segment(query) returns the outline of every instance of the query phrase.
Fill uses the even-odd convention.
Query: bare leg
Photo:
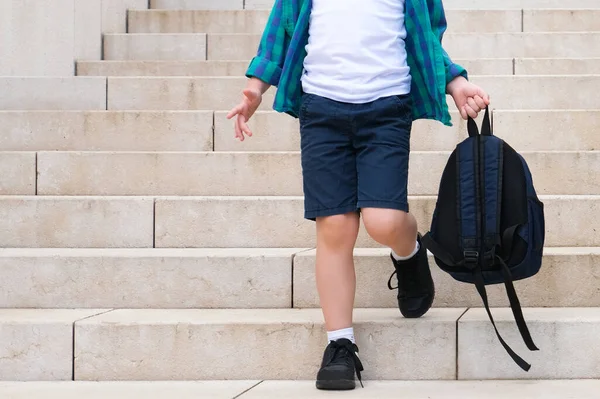
[[[390,248],[399,256],[405,257],[410,255],[415,250],[417,235],[417,223],[415,217],[411,214],[402,211],[389,209],[366,208],[362,210],[364,224],[367,231],[371,237],[379,243]]]
[[[333,331],[351,327],[355,295],[356,280],[353,257],[353,252],[359,229],[359,216],[356,212],[347,214],[318,218],[316,223],[317,233],[316,280],[327,331]]]

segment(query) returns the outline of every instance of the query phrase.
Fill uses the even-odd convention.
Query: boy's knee
[[[348,214],[323,217],[317,219],[317,240],[322,243],[330,247],[353,247],[357,238],[359,227],[359,216],[355,213],[348,213]]]
[[[416,221],[413,216],[403,211],[387,209],[372,209],[363,209],[363,221],[368,234],[376,241],[384,245],[390,245],[405,236],[411,236],[415,234],[417,228]]]

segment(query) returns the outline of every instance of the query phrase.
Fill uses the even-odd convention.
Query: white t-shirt
[[[355,103],[366,103],[385,96],[410,94],[411,81],[410,70],[407,64],[407,56],[405,46],[406,31],[404,17],[404,0],[313,0],[309,29],[309,38],[302,79],[302,87],[305,92],[342,102]]]

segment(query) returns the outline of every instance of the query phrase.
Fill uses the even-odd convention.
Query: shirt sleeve
[[[276,0],[261,39],[257,54],[251,61],[246,73],[246,77],[255,77],[273,86],[277,86],[279,82],[285,60],[286,53],[289,46],[289,38],[286,29],[284,6],[284,0]]]
[[[447,23],[444,8],[441,0],[427,0],[427,4],[429,12],[432,29],[437,38],[441,43],[445,32],[447,28]],[[442,45],[442,51],[444,59],[444,63],[446,70],[446,83],[448,83],[458,76],[462,76],[468,79],[468,74],[465,68],[458,64],[454,63]]]

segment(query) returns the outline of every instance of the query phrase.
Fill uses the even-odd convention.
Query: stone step
[[[226,112],[215,112],[213,123],[213,112],[208,111],[0,111],[0,125],[4,134],[0,134],[0,147],[7,151],[211,151],[213,147],[213,127],[214,123],[214,150],[219,151],[253,151],[300,151],[298,120],[287,115],[269,111],[261,111],[255,114],[249,123],[255,135],[241,143],[234,139],[233,122],[225,118]],[[600,124],[600,110],[513,111],[495,109],[493,113],[495,133],[519,151],[589,151],[600,149],[600,137],[595,130]],[[466,123],[453,111],[453,127],[447,127],[435,121],[419,120],[413,126],[411,147],[412,151],[451,151],[457,143],[466,138]]]
[[[153,198],[83,197],[3,196],[0,199],[0,218],[3,222],[0,228],[0,247],[25,247],[29,248],[60,247],[106,248],[153,247]]]
[[[268,379],[313,379],[320,363],[326,338],[320,309],[216,310],[143,310],[121,309],[75,322],[75,361],[74,374],[76,380],[128,380],[137,381],[160,380]],[[462,379],[561,379],[598,378],[600,373],[593,364],[600,351],[594,342],[600,322],[600,308],[525,308],[524,313],[534,339],[542,349],[535,353],[524,352],[510,309],[493,309],[505,337],[532,365],[531,373],[525,373],[512,362],[498,341],[484,311],[479,309],[434,309],[421,319],[403,319],[397,309],[356,309],[354,313],[355,334],[365,368],[364,379],[445,380]],[[245,357],[239,357],[240,342],[243,342]]]
[[[81,61],[77,63],[77,75],[82,76],[244,76],[249,65],[248,61],[183,61]],[[456,60],[472,74],[477,75],[513,75],[514,60],[510,58],[504,59],[480,59]],[[567,66],[581,70],[585,68],[591,71],[600,61],[595,59],[571,60],[550,59],[543,62],[537,62],[534,67],[545,72],[544,65],[548,64],[547,73],[536,73],[539,74],[571,74],[567,68]],[[525,68],[529,67],[529,63],[523,62]]]
[[[321,311],[317,309],[220,310],[132,310],[122,309],[75,323],[75,380],[185,380],[242,379],[314,379],[327,341]],[[397,309],[356,309],[354,318],[361,358],[367,367],[363,375],[367,379],[438,379],[447,380],[456,378],[456,322],[466,309],[432,309],[425,318],[418,320],[403,319]]]
[[[533,365],[528,374],[518,370],[498,342],[495,336],[487,315],[483,309],[471,309],[461,318],[458,324],[458,379],[480,380],[495,379],[551,379],[600,378],[600,372],[596,360],[600,354],[600,348],[596,345],[598,328],[600,328],[600,308],[581,308],[577,309],[557,308],[524,309],[524,314],[534,341],[541,350],[537,352],[529,352],[525,346],[516,327],[511,309],[498,309],[493,311],[496,322],[505,340],[511,344],[514,350]]]
[[[292,261],[294,255],[303,249],[74,249],[28,249],[0,249],[0,308],[237,308],[290,308],[292,304]]]
[[[28,111],[0,111],[0,123],[2,134],[0,134],[0,147],[6,151],[30,151],[43,150],[74,151],[81,150],[114,151],[207,151],[213,150],[213,112],[205,111]]]
[[[155,9],[190,9],[209,10],[207,9],[216,10],[223,10],[230,9],[228,10],[243,9],[244,7],[244,0],[150,0],[150,8]]]
[[[262,34],[270,14],[270,10],[131,10],[128,15],[128,25],[130,33],[223,33]],[[524,27],[531,26],[532,30],[539,31],[543,28],[547,31],[561,30],[566,31],[572,30],[589,31],[600,30],[597,20],[598,11],[567,11],[563,12],[538,10],[527,12],[524,26],[524,16],[522,10],[495,10],[491,11],[467,10],[456,11],[448,9],[446,16],[448,23],[448,32],[455,33],[467,32],[486,33],[509,32],[521,32]],[[553,19],[558,19],[560,23],[557,30],[551,23]],[[569,21],[567,12],[573,13]]]
[[[524,10],[522,16],[522,30],[525,32],[583,32],[600,31],[600,9],[593,10],[589,9],[585,10],[542,10],[539,9],[535,10]]]
[[[530,8],[547,9],[565,9],[565,2],[562,0],[466,0],[444,0],[444,6],[446,10],[459,9],[474,10],[497,10]],[[205,8],[205,2],[210,2],[210,0],[151,0],[157,2],[164,2],[171,6],[167,8],[186,8],[201,9]],[[568,3],[568,9],[599,9],[600,5],[597,0],[570,0]],[[269,9],[274,5],[274,0],[245,0],[245,9]],[[232,0],[212,0],[213,1],[234,1]]]
[[[107,34],[104,37],[104,59],[109,60],[135,60],[139,61],[148,60],[206,60],[207,49],[206,46],[206,35],[201,34]]]
[[[240,101],[241,93],[246,84],[247,79],[243,77],[108,77],[108,110],[228,110]],[[600,88],[600,75],[587,75],[583,76],[479,76],[470,78],[473,82],[485,88],[492,98],[494,108],[514,110],[553,109],[600,109],[600,97],[596,95]],[[275,90],[268,90],[259,109],[271,111]],[[455,109],[452,100],[449,96],[450,108]]]
[[[600,297],[597,293],[600,276],[600,248],[546,248],[542,268],[538,275],[532,278],[514,283],[522,306],[531,307],[600,307]],[[357,289],[355,306],[362,308],[393,308],[397,306],[396,291],[388,291],[386,284],[393,270],[389,249],[379,249],[357,248],[355,252],[355,266],[357,278]],[[436,287],[436,298],[433,307],[483,307],[482,302],[474,286],[457,282],[437,266],[434,259],[430,255],[430,264]],[[298,252],[294,257],[293,278],[293,303],[295,308],[320,308],[316,287],[314,267],[315,263],[315,250]],[[509,306],[504,286],[492,286],[487,288],[491,306]],[[92,306],[106,306],[98,304]]]
[[[61,152],[51,151],[37,153],[37,194],[42,195],[94,195],[125,196],[129,195],[226,196],[303,196],[301,160],[300,152],[261,152],[251,153],[231,152]],[[600,195],[600,181],[596,177],[600,172],[600,151],[588,152],[522,152],[529,165],[539,194]],[[450,152],[411,152],[408,191],[413,195],[437,195],[441,176],[450,156]],[[22,179],[20,175],[3,177],[13,185],[18,184]],[[0,153],[0,167],[2,163],[2,153]]]
[[[2,344],[0,348],[0,380],[7,381],[68,381],[73,379],[73,362],[74,322],[103,312],[103,310],[90,309],[82,310],[70,310],[58,309],[54,310],[14,309],[0,309],[0,340]],[[12,398],[9,389],[8,396],[3,394],[6,390],[6,386],[0,382],[0,396]]]
[[[600,125],[600,111],[588,110],[523,111],[501,110],[493,110],[494,134],[504,139],[514,148],[520,151],[528,150],[551,151],[559,149],[566,150],[590,151],[600,148],[600,138],[595,127]],[[242,142],[234,140],[233,122],[225,118],[228,112],[215,112],[215,151],[296,151],[300,150],[298,121],[286,115],[268,111],[254,114],[249,124],[254,133],[253,137]],[[456,112],[452,112],[453,127],[447,127],[435,121],[419,120],[414,123],[412,130],[411,151],[451,151],[458,143],[466,138],[467,130],[466,123]],[[570,134],[563,134],[566,130]]]
[[[247,61],[180,61],[79,61],[77,64],[77,75],[82,76],[244,76],[249,64]],[[483,65],[480,70],[494,72],[494,74],[502,74],[507,71],[507,60],[500,63],[489,63],[489,65]],[[509,60],[510,69],[512,72],[512,60]],[[503,64],[502,67],[497,64]]]
[[[596,73],[600,68],[600,58],[571,58],[567,59],[549,58],[544,59],[542,58],[535,59],[529,58],[518,58],[514,60],[514,69],[515,75],[588,75]]]
[[[240,308],[307,308],[319,308],[314,275],[315,251],[303,249],[235,248],[217,249],[37,249],[0,249],[0,308]],[[522,305],[529,307],[600,307],[600,297],[596,295],[600,270],[600,248],[547,248],[542,269],[537,277],[515,283]],[[387,290],[386,283],[392,271],[388,249],[357,248],[355,252],[357,283],[356,308],[397,308],[396,292]],[[440,270],[430,257],[430,264],[436,285],[435,307],[481,307],[482,303],[473,286],[459,283]],[[508,306],[504,288],[490,287],[488,291],[492,306]]]
[[[104,399],[108,398],[115,399],[130,399],[134,398],[157,399],[163,399],[167,397],[174,397],[178,399],[196,399],[200,398],[221,399],[227,399],[236,398],[262,381],[177,381],[121,382],[117,381],[105,382],[76,381],[76,382],[0,382],[0,396],[11,399]],[[574,389],[578,388],[573,384],[569,384]]]
[[[444,47],[453,59],[505,58],[581,58],[600,57],[600,48],[595,45],[600,39],[600,32],[538,33],[527,32],[529,33],[482,33],[475,35],[471,33],[455,34],[449,33],[444,36]],[[207,35],[208,47],[207,60],[250,60],[256,53],[261,36],[256,34],[211,34]]]
[[[0,152],[0,195],[36,195],[36,153],[32,152]]]
[[[239,102],[247,80],[245,77],[205,77],[201,78],[187,77],[108,77],[108,110],[229,110]],[[260,109],[265,110],[272,109],[275,90],[270,90],[264,95]]]
[[[282,248],[315,247],[315,231],[314,222],[303,219],[304,209],[302,197],[172,197],[156,199],[156,247],[178,248],[199,247],[271,247]],[[546,245],[551,247],[562,246],[600,246],[600,231],[594,227],[600,224],[600,196],[541,196],[540,199],[545,203],[546,221]],[[415,215],[423,232],[428,230],[435,205],[436,197],[418,196],[409,198],[411,212]],[[375,243],[366,236],[364,229],[360,231],[356,247],[378,247]]]
[[[106,78],[102,77],[19,77],[9,76],[0,78],[0,109],[5,110],[99,110],[106,109]]]
[[[79,399],[83,397],[87,399],[128,399],[140,397],[148,399],[162,399],[171,396],[181,399],[196,399],[200,398],[223,399],[239,398],[244,399],[309,399],[327,398],[331,392],[317,391],[313,380],[297,381],[192,381],[130,382],[126,381],[92,382],[85,381],[69,382],[10,382],[0,383],[0,394],[11,399]],[[548,380],[526,381],[512,380],[510,381],[364,381],[365,389],[360,388],[343,394],[352,398],[373,399],[397,399],[400,391],[404,399],[422,399],[426,398],[441,399],[505,399],[509,397],[517,397],[521,399],[563,399],[567,398],[586,399],[596,399],[600,384],[598,380]]]

